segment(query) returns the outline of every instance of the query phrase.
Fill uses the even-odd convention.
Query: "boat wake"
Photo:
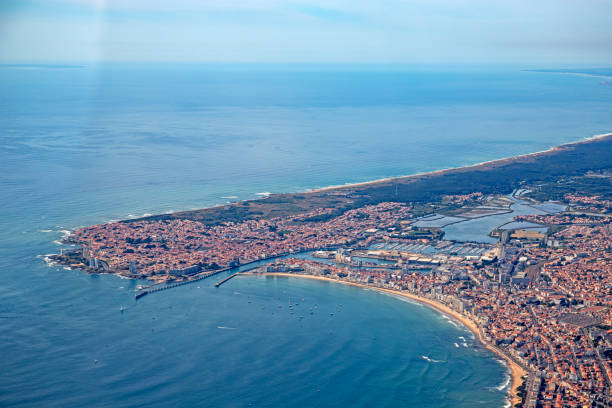
[[[446,362],[442,360],[438,360],[432,359],[427,356],[421,356],[423,359],[431,363],[443,363]]]

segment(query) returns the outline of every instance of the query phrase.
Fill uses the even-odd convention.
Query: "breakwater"
[[[215,286],[215,287],[219,287],[224,283],[235,277],[235,276],[239,274],[240,273],[235,273],[231,275],[216,283]]]
[[[191,279],[184,281],[176,282],[169,284],[157,286],[152,286],[145,288],[141,290],[135,295],[135,299],[137,300],[151,293],[162,291],[176,287],[181,286],[202,280],[220,273],[225,272],[232,268],[225,268],[213,271],[212,271],[198,275]]]
[[[199,274],[188,280],[162,285],[151,285],[140,290],[135,296],[136,301],[148,294],[162,291],[196,282],[221,273],[226,272],[250,265],[255,264],[255,265],[247,269],[240,271],[240,273],[250,271],[256,268],[261,264],[265,264],[273,261],[277,259],[289,256],[288,254],[282,254],[263,259],[248,262],[238,267],[228,267],[217,270]],[[219,282],[215,286],[217,287],[224,283],[239,273],[236,273]]]

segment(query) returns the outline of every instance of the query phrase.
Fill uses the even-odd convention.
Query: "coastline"
[[[505,191],[503,186],[515,187],[521,183],[539,180],[539,177],[547,178],[582,174],[590,168],[596,170],[608,167],[607,147],[612,141],[612,132],[588,136],[580,140],[551,147],[545,150],[457,167],[448,168],[402,176],[396,176],[360,182],[302,190],[301,192],[284,192],[271,194],[264,197],[241,200],[215,206],[121,220],[126,223],[150,220],[184,219],[201,222],[206,225],[218,225],[223,222],[241,222],[253,219],[265,219],[298,215],[320,208],[334,208],[341,213],[356,206],[362,206],[386,201],[407,202],[428,202],[446,195],[461,194],[478,188],[485,194],[508,193],[512,190]],[[585,162],[584,157],[590,157],[590,162]]]
[[[249,272],[245,272],[237,275],[258,276],[267,276],[294,277],[322,281],[331,282],[368,289],[404,297],[429,307],[457,321],[474,333],[477,337],[481,344],[501,358],[510,372],[511,380],[511,384],[508,391],[511,407],[522,401],[518,395],[518,389],[523,383],[523,377],[529,373],[500,349],[486,341],[483,337],[479,326],[471,319],[451,309],[447,306],[437,301],[413,294],[390,289],[382,288],[354,282],[343,281],[336,279],[319,276],[276,272],[267,272],[263,273]]]
[[[404,180],[426,176],[433,176],[443,174],[454,171],[461,171],[468,170],[490,165],[501,165],[522,159],[536,158],[540,155],[554,152],[566,148],[570,148],[576,145],[587,143],[601,139],[612,137],[612,133],[604,133],[590,136],[575,142],[566,143],[535,152],[495,159],[457,167],[453,167],[430,171],[400,176],[387,177],[378,179],[360,182],[329,186],[306,190],[304,194],[337,190],[338,189],[368,186],[373,184]]]
[[[612,138],[612,132],[599,134],[583,138],[582,140],[557,145],[544,150],[480,162],[457,167],[452,167],[412,174],[387,177],[359,182],[313,188],[300,191],[272,193],[256,198],[249,198],[236,201],[230,204],[226,203],[220,203],[205,207],[155,213],[145,213],[139,216],[128,214],[125,218],[113,219],[109,219],[99,224],[108,224],[116,222],[131,222],[157,218],[161,216],[174,216],[189,213],[218,209],[234,205],[252,202],[265,202],[266,198],[285,195],[305,195],[364,186],[368,186],[395,181],[415,179],[422,177],[434,176],[454,172],[460,172],[488,165],[503,165],[518,160],[528,158],[534,158],[540,155],[554,152],[558,150],[592,142],[601,139]],[[57,241],[63,244],[72,243],[67,238],[74,233],[72,231],[85,227],[81,225],[62,231],[65,235]]]

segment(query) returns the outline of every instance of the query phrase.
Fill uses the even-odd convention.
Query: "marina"
[[[426,244],[414,244],[392,243],[391,244],[384,242],[375,243],[369,247],[370,250],[383,251],[393,251],[409,253],[424,254],[432,255],[435,254],[458,255],[467,256],[479,256],[491,248],[491,245],[468,243],[455,243],[447,241],[443,241],[436,245]]]

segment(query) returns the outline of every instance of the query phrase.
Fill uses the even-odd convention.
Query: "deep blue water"
[[[489,352],[479,347],[464,329],[455,326],[431,310],[389,296],[340,285],[290,279],[239,278],[216,290],[211,280],[133,300],[136,283],[111,276],[91,276],[46,265],[40,255],[57,252],[61,230],[136,215],[209,206],[235,199],[254,198],[258,192],[292,191],[458,166],[543,149],[612,129],[612,88],[593,78],[545,73],[475,69],[460,71],[392,71],[337,68],[109,65],[80,68],[0,67],[0,406],[91,406],[394,406],[445,407],[504,406],[505,369]],[[300,302],[292,316],[287,309],[290,299]],[[459,336],[468,338],[464,348]]]

